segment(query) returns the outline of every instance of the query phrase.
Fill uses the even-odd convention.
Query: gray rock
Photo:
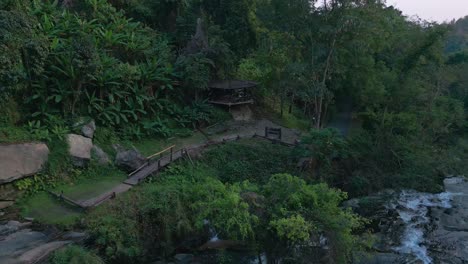
[[[44,244],[40,245],[29,250],[25,252],[18,257],[18,260],[22,263],[37,263],[43,260],[47,259],[48,256],[55,251],[73,242],[69,241],[53,241],[55,242],[51,242]]]
[[[0,210],[5,209],[12,206],[15,203],[12,201],[0,201]]]
[[[393,253],[364,253],[360,252],[362,253],[357,253],[355,257],[355,263],[362,264],[390,264],[411,263],[415,263],[413,262],[407,262],[408,259],[404,256]]]
[[[92,141],[91,139],[78,135],[74,134],[71,134],[67,135],[67,140],[69,147],[69,153],[72,158],[73,164],[78,167],[84,167],[91,158],[91,150],[93,146]]]
[[[130,172],[134,171],[142,166],[148,160],[143,155],[136,150],[125,150],[127,151],[122,151],[117,153],[115,163],[118,167],[128,172]]]
[[[18,179],[36,174],[42,170],[48,159],[49,150],[46,144],[40,143],[25,143],[21,144],[16,144],[0,145],[0,184],[11,182]]]
[[[87,237],[86,233],[83,233],[70,231],[66,233],[61,237],[66,240],[79,241],[85,239]]]
[[[355,198],[353,199],[348,200],[344,202],[343,203],[343,207],[346,208],[350,208],[354,211],[355,211],[359,209],[360,201],[359,199]]]
[[[429,251],[435,263],[468,263],[468,183],[463,177],[457,178],[449,178],[444,181],[445,189],[447,193],[451,193],[451,208],[432,208],[430,214],[432,226],[429,227],[426,241],[429,245]]]
[[[83,136],[87,137],[92,139],[94,135],[95,129],[96,131],[96,126],[94,120],[90,122],[82,127],[81,131]]]
[[[234,106],[230,108],[230,112],[234,120],[239,121],[249,121],[253,119],[253,113],[249,106],[247,105],[241,105],[239,106]]]
[[[13,233],[4,238],[0,243],[0,256],[13,256],[25,251],[26,250],[40,245],[46,243],[48,238],[43,234],[38,232],[32,231],[28,229],[24,229],[15,233]]]
[[[99,164],[103,165],[107,165],[111,163],[111,161],[108,155],[99,147],[97,145],[93,145],[92,150],[93,155],[95,156]]]

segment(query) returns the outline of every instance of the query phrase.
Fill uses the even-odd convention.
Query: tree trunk
[[[284,100],[284,96],[282,93],[280,100],[280,116],[283,117]]]

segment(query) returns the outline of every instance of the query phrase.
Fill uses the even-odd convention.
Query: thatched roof
[[[258,83],[252,81],[238,80],[216,80],[218,81],[213,81],[208,84],[208,87],[212,89],[222,89],[226,90],[235,89],[252,88],[258,86]]]

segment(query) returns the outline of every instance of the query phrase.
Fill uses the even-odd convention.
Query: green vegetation
[[[336,0],[332,1],[278,0],[157,0],[17,0],[0,1],[0,144],[43,140],[51,150],[47,166],[41,174],[15,182],[14,186],[24,194],[20,203],[23,216],[32,216],[40,222],[70,226],[79,218],[85,218],[101,256],[113,263],[137,263],[161,256],[168,258],[180,247],[194,250],[208,240],[204,219],[224,238],[241,240],[257,253],[266,252],[270,259],[284,263],[304,263],[311,256],[321,256],[310,244],[323,236],[330,242],[329,256],[337,263],[346,262],[355,246],[360,244],[357,234],[364,220],[338,206],[349,196],[361,196],[387,188],[411,188],[423,191],[438,192],[446,175],[466,173],[468,154],[468,45],[467,17],[446,25],[405,18],[400,11],[380,0]],[[112,167],[101,167],[92,163],[85,169],[72,168],[64,141],[67,133],[79,133],[79,121],[94,119],[98,127],[93,142],[113,157],[113,143],[137,148],[146,156],[172,145],[181,147],[205,141],[203,134],[194,131],[229,119],[228,112],[209,104],[208,82],[235,78],[256,81],[260,87],[254,91],[255,115],[304,132],[299,147],[293,149],[256,140],[245,140],[212,148],[196,163],[181,163],[114,201],[86,215],[77,212],[52,199],[45,190],[61,192],[75,199],[89,199],[118,184],[126,175]],[[79,248],[71,247],[53,256],[54,263],[80,262],[101,263],[93,255]],[[329,128],[330,123],[339,128],[343,135]]]
[[[70,227],[74,225],[81,216],[82,212],[73,207],[63,203],[54,197],[44,191],[33,196],[31,196],[19,201],[19,206],[21,210],[21,215],[24,217],[30,217],[41,223],[55,225],[62,227]]]
[[[262,183],[267,182],[272,174],[288,172],[292,173],[296,172],[296,163],[293,157],[291,148],[279,145],[274,145],[269,142],[261,141],[253,139],[249,139],[238,142],[219,146],[211,150],[207,153],[203,155],[202,162],[207,166],[216,171],[217,176],[221,181],[226,183],[235,182],[239,182],[247,180]]]
[[[75,225],[79,217],[83,217],[83,211],[71,205],[66,204],[66,202],[59,200],[43,190],[47,190],[64,195],[76,201],[91,199],[116,186],[126,179],[126,174],[114,168],[95,165],[91,165],[88,169],[82,171],[73,169],[72,178],[58,180],[54,180],[53,184],[46,184],[44,178],[47,180],[47,175],[34,176],[33,178],[26,178],[15,183],[18,189],[27,191],[30,195],[23,197],[18,205],[21,210],[22,217],[30,217],[42,223],[49,224],[56,224],[66,228]]]
[[[49,259],[49,264],[101,264],[106,263],[102,259],[92,252],[84,248],[77,246],[72,245],[58,251],[54,253],[50,260]]]
[[[294,247],[308,244],[310,239],[316,240],[324,233],[329,234],[333,254],[336,258],[344,261],[349,257],[352,248],[361,244],[351,233],[359,228],[363,222],[359,217],[347,211],[340,209],[339,204],[346,198],[346,194],[338,190],[328,188],[325,184],[310,185],[300,178],[285,174],[279,174],[266,178],[268,172],[261,169],[272,165],[271,161],[284,157],[284,147],[263,142],[256,144],[257,149],[269,148],[263,152],[250,152],[242,163],[228,162],[229,166],[247,167],[247,170],[232,170],[228,179],[222,168],[212,165],[223,163],[226,156],[252,151],[252,146],[245,143],[249,142],[231,143],[219,148],[215,147],[207,153],[207,159],[199,162],[194,166],[187,162],[172,166],[158,177],[92,212],[88,217],[88,228],[94,237],[101,252],[114,262],[136,263],[146,261],[157,256],[170,257],[176,248],[183,244],[194,249],[209,239],[211,234],[206,231],[211,227],[223,239],[240,240],[257,248],[267,251],[269,259],[307,259],[307,256],[295,256]],[[243,173],[255,167],[261,175],[257,177],[250,177],[246,182]],[[267,156],[266,151],[278,148]]]

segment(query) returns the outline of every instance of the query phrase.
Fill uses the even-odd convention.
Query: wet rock
[[[147,162],[147,159],[140,153],[136,150],[125,150],[127,151],[122,151],[118,152],[116,156],[115,163],[118,167],[125,171],[130,172],[134,171],[139,168]]]
[[[41,171],[48,159],[49,150],[46,144],[40,143],[25,143],[21,144],[14,144],[0,145],[0,184],[6,183],[29,176],[33,175]]]
[[[448,178],[444,182],[446,192],[450,197],[450,208],[433,208],[430,213],[433,225],[429,228],[426,240],[429,245],[430,256],[434,259],[434,263],[447,263],[449,264],[468,263],[468,182],[462,177]]]
[[[93,145],[92,149],[92,153],[97,160],[99,164],[103,165],[107,165],[111,163],[111,161],[109,157],[101,148],[96,145]]]
[[[69,147],[69,153],[72,158],[72,161],[75,167],[85,167],[91,158],[91,150],[93,146],[91,139],[79,135],[73,134],[67,135],[67,140]]]
[[[358,211],[358,210],[360,206],[359,207],[360,200],[356,198],[354,199],[352,199],[344,202],[343,205],[344,208],[350,208],[354,211]]]
[[[93,138],[96,128],[96,126],[94,120],[90,122],[82,127],[81,131],[83,136],[91,139]]]

